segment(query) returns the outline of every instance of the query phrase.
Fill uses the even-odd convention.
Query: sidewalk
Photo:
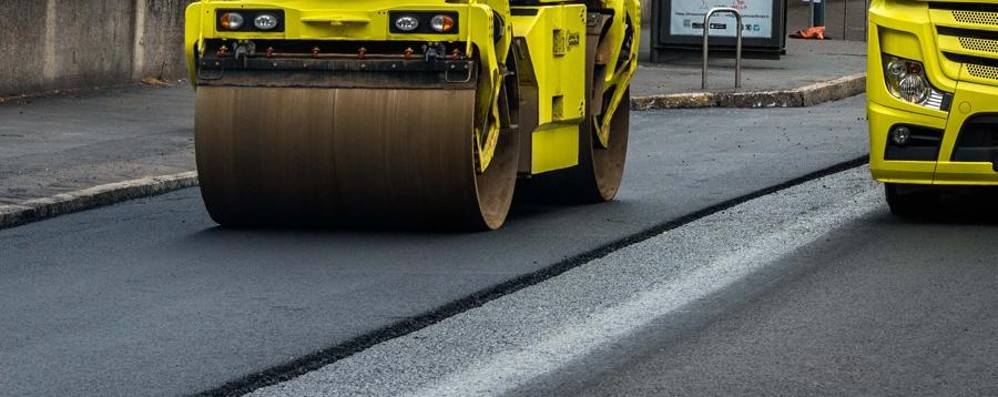
[[[22,100],[10,100],[0,106],[0,228],[61,213],[72,212],[133,197],[154,194],[166,188],[184,187],[192,182],[158,184],[151,180],[121,184],[83,192],[79,190],[107,184],[191,171],[195,169],[193,146],[193,91],[187,83],[179,83],[169,87],[136,86],[84,92],[74,95],[58,95]]]
[[[187,82],[174,82],[168,87],[136,86],[30,98],[10,98],[0,106],[0,228],[116,202],[196,185],[193,145],[193,91]],[[734,97],[776,92],[791,92],[801,87],[863,73],[865,63],[863,42],[831,41],[824,42],[788,40],[788,55],[780,61],[745,61],[743,73],[744,87]],[[699,90],[700,64],[698,58],[681,60],[665,64],[641,64],[632,89],[638,109],[677,107],[654,99],[674,95],[702,100],[705,94]],[[711,83],[719,92],[731,91],[733,80],[732,60],[719,59],[711,62]],[[829,100],[839,99],[859,92],[836,92]],[[646,61],[650,39],[645,39],[643,55]],[[768,105],[748,101],[742,105],[755,107]],[[698,106],[720,106],[705,102],[692,104]],[[863,87],[852,80],[852,88]]]
[[[719,97],[735,102],[711,105],[742,107],[758,103],[762,106],[806,106],[811,104],[795,104],[776,101],[753,100],[745,101],[737,99],[750,93],[775,92],[787,92],[852,76],[854,81],[837,83],[854,95],[862,92],[865,80],[860,77],[866,70],[864,17],[865,13],[864,0],[831,1],[826,8],[827,33],[834,39],[824,41],[787,39],[785,56],[778,60],[744,59],[742,63],[742,88],[736,90],[734,86],[735,60],[716,57],[710,59],[707,91],[701,90],[702,62],[699,54],[689,54],[661,63],[650,63],[651,37],[649,25],[644,27],[640,56],[641,60],[632,88],[632,95],[637,97],[637,108],[704,107],[704,95],[710,93],[740,93],[744,95],[724,95]],[[798,0],[790,0],[788,7],[787,34],[810,26],[810,6]],[[643,101],[640,97],[659,97],[670,96],[671,100],[658,103],[648,100]],[[844,32],[847,40],[841,40]]]
[[[765,60],[743,59],[742,64],[742,89],[734,89],[735,60],[719,58],[710,60],[708,79],[710,92],[751,92],[789,90],[866,72],[866,43],[853,41],[823,41],[787,39],[787,54],[779,60]],[[654,64],[646,61],[640,64],[632,88],[632,95],[641,96],[701,92],[702,62],[698,55],[694,58],[682,58],[663,63]],[[642,53],[644,61],[648,59],[648,51]]]

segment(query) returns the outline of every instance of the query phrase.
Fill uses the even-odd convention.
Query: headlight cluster
[[[888,90],[893,96],[904,101],[938,110],[948,110],[947,95],[933,87],[929,81],[921,62],[906,59],[884,54],[883,58],[884,62],[885,78]]]
[[[284,32],[284,14],[282,10],[217,10],[218,22],[217,27],[219,31],[229,31]]]
[[[393,12],[389,14],[390,22],[390,31],[393,33],[417,33],[440,34],[454,34],[458,32],[458,13],[422,12]]]

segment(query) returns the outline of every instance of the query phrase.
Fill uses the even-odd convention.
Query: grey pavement
[[[779,60],[764,60],[744,59],[742,67],[742,89],[734,89],[734,60],[715,56],[711,58],[708,78],[710,82],[708,92],[743,92],[788,90],[866,72],[865,13],[864,1],[830,1],[827,11],[826,29],[833,39],[825,41],[787,39],[787,54]],[[702,61],[700,54],[686,54],[662,63],[649,63],[651,45],[650,26],[645,26],[642,43],[641,60],[631,93],[638,96],[701,92]],[[808,15],[810,8],[806,3],[791,0],[788,6],[787,34],[810,26]],[[846,40],[842,40],[842,27],[846,28]]]
[[[846,41],[826,41],[795,40],[787,42],[788,54],[780,60],[743,60],[742,79],[742,88],[735,90],[734,85],[734,59],[711,59],[708,92],[745,92],[789,90],[862,73],[866,70],[866,46],[864,42]],[[676,59],[663,64],[640,63],[632,88],[632,95],[639,96],[703,92],[701,88],[702,65],[700,57]]]
[[[0,363],[0,396],[94,395],[172,395],[198,392],[266,370],[397,324],[502,283],[529,274],[711,206],[865,155],[867,151],[863,97],[859,97],[806,109],[706,109],[634,113],[629,163],[618,201],[604,205],[569,207],[517,204],[506,227],[498,232],[468,235],[310,231],[235,231],[216,228],[206,215],[196,188],[70,215],[0,231]]]
[[[16,100],[0,105],[0,206],[115,182],[194,170],[193,135],[193,89],[187,84],[177,83],[170,87],[135,86]]]

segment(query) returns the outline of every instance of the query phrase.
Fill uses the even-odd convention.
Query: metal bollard
[[[709,42],[710,20],[715,13],[720,13],[725,12],[734,14],[736,18],[737,29],[736,38],[736,54],[735,77],[735,88],[741,88],[741,65],[742,43],[742,34],[743,28],[741,12],[735,8],[721,7],[710,9],[704,18],[703,57],[702,86],[703,91],[707,89],[707,83]]]
[[[810,8],[809,19],[811,23],[810,26],[813,27],[815,26],[815,0],[808,0],[809,6]]]
[[[869,28],[869,12],[871,0],[865,0],[864,21],[864,42],[868,42]]]

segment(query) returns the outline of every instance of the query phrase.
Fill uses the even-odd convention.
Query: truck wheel
[[[920,191],[910,192],[907,185],[892,183],[885,183],[885,194],[886,200],[892,214],[901,217],[912,217],[929,215],[937,211],[939,202],[938,195],[934,192]]]

